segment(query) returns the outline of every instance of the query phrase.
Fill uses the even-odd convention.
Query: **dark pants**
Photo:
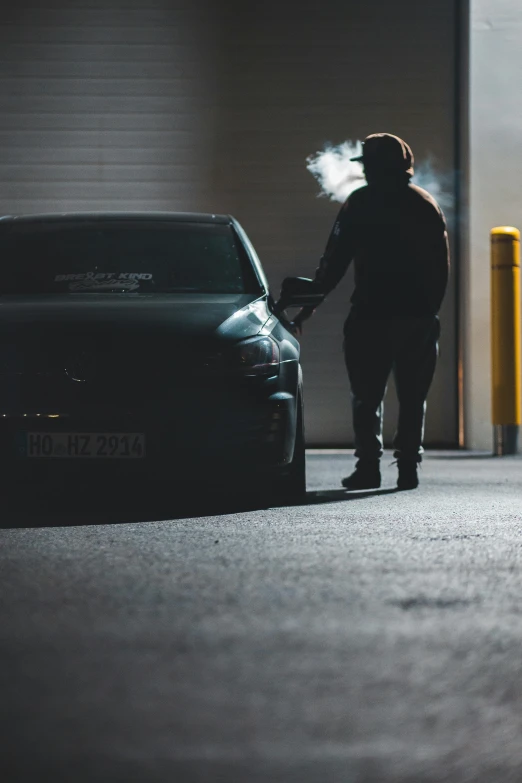
[[[352,311],[345,324],[344,354],[352,391],[353,422],[356,450],[354,455],[363,460],[381,458],[383,451],[382,427],[383,401],[389,376],[393,370],[399,405],[398,425],[393,444],[396,458],[421,461],[427,395],[433,378],[438,352],[440,325],[437,317],[405,320],[372,320],[358,318]]]

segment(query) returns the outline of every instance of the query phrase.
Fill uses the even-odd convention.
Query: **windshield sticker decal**
[[[119,291],[124,292],[131,291],[135,291],[139,289],[141,281],[152,281],[153,277],[152,273],[120,273],[112,272],[102,273],[89,272],[85,273],[79,273],[59,274],[55,275],[54,282],[69,282],[68,287],[69,291]]]
[[[64,274],[57,274],[54,279],[55,282],[60,282],[84,280],[92,281],[101,280],[152,280],[153,276],[151,273],[102,273],[86,272],[88,273]]]
[[[125,292],[138,290],[140,286],[140,281],[135,279],[120,279],[116,278],[108,280],[98,280],[92,279],[88,279],[78,280],[69,282],[68,288],[70,292],[88,291],[92,292],[97,291]]]

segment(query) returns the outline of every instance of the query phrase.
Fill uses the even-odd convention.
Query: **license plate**
[[[145,433],[67,433],[25,432],[20,434],[19,445],[19,453],[26,458],[104,459],[139,459],[145,457]]]

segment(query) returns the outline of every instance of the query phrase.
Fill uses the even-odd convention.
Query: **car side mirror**
[[[280,297],[275,306],[275,310],[277,315],[288,307],[316,307],[323,301],[324,295],[319,286],[314,280],[302,277],[288,277],[283,280]]]

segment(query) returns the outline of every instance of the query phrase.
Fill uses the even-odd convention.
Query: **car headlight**
[[[279,371],[280,353],[278,343],[272,338],[268,336],[246,340],[237,346],[239,363],[243,374],[247,376],[269,376],[276,375]]]

